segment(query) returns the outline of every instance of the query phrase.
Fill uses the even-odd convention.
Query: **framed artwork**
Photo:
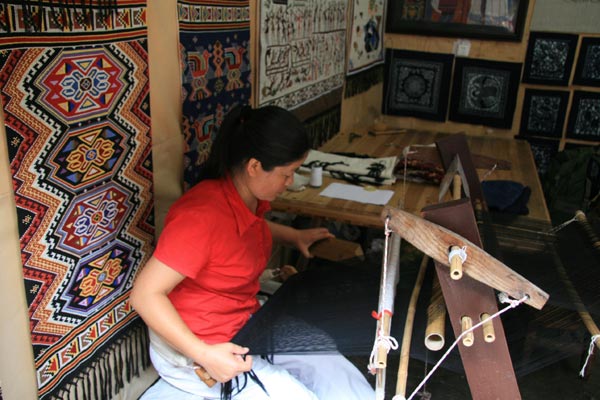
[[[573,80],[573,84],[577,85],[592,86],[600,87],[600,37],[584,37],[581,44]]]
[[[574,139],[585,140],[600,141],[600,92],[575,91],[573,97],[571,109],[568,122],[566,137]]]
[[[527,142],[529,143],[537,170],[539,176],[543,178],[548,171],[551,161],[559,151],[560,140],[555,139],[526,138]]]
[[[572,34],[557,33],[531,32],[528,44],[522,81],[526,83],[562,86],[568,86],[573,64],[575,52],[578,41],[578,35]]]
[[[443,54],[409,51],[393,49],[386,49],[385,66],[382,113],[387,115],[410,116],[438,121],[445,121],[448,107],[449,88],[454,57],[452,54]]]
[[[524,97],[520,129],[520,135],[527,136],[540,136],[561,138],[564,126],[566,113],[570,92],[565,91],[526,89]]]
[[[527,0],[400,0],[388,2],[388,8],[386,24],[386,31],[392,33],[404,33],[469,38],[517,41],[521,40],[529,3]]]
[[[456,58],[449,112],[449,119],[453,121],[475,124],[507,129],[511,129],[513,120],[520,75],[521,75],[522,63],[503,62],[464,58]]]

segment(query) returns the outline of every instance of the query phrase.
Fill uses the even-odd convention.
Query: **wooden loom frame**
[[[488,325],[493,327],[492,341],[482,337],[469,345],[461,344],[459,348],[471,392],[474,399],[496,398],[501,399],[517,399],[521,398],[509,353],[501,321],[497,318]],[[437,143],[444,166],[447,170],[452,159],[458,155],[465,166],[466,183],[471,193],[471,201],[466,198],[427,207],[422,211],[425,218],[464,236],[480,248],[481,242],[474,213],[475,205],[485,205],[483,194],[464,136],[456,135]],[[493,278],[486,284],[467,276],[458,281],[452,280],[445,265],[450,263],[434,250],[433,254],[425,252],[436,260],[436,271],[446,302],[456,337],[463,331],[462,317],[468,315],[474,323],[479,320],[481,316],[494,314],[498,311],[494,288],[498,289]],[[519,293],[535,293],[538,298],[532,305],[540,309],[547,299],[547,295],[517,276],[518,290],[507,293],[516,298]],[[405,396],[406,384],[405,369],[409,355],[407,344],[403,341],[396,394],[401,396]],[[427,258],[424,258],[411,299],[411,305],[418,294],[417,286],[422,280]],[[405,339],[411,335],[413,310],[410,305],[404,333]],[[399,223],[391,229],[399,234],[409,226]],[[390,214],[399,213],[388,208],[382,214],[382,218],[389,218]],[[455,198],[461,197],[455,194]]]

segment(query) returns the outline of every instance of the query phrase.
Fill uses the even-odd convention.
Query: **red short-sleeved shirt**
[[[167,215],[164,228],[159,238],[154,256],[163,263],[186,276],[169,294],[169,298],[188,327],[201,339],[210,344],[229,341],[259,307],[256,297],[259,287],[258,279],[265,267],[272,249],[272,236],[263,214],[271,208],[268,202],[259,201],[257,213],[253,214],[244,203],[231,180],[227,178],[220,180],[206,180],[198,183],[173,204]]]

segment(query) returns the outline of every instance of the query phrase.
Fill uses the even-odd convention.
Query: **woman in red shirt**
[[[152,361],[162,379],[145,393],[142,399],[163,398],[193,399],[220,398],[222,389],[215,382],[227,382],[242,374],[254,378],[232,380],[240,385],[231,392],[235,399],[362,399],[374,397],[374,392],[362,374],[341,355],[312,357],[279,357],[283,367],[246,355],[250,349],[229,342],[260,306],[255,296],[259,290],[259,278],[270,256],[273,239],[294,246],[310,258],[309,248],[314,242],[333,236],[324,228],[298,230],[266,220],[263,215],[270,209],[269,203],[293,183],[293,176],[304,160],[309,149],[309,142],[303,125],[289,112],[274,105],[260,108],[237,107],[228,114],[223,122],[201,174],[202,180],[172,205],[153,255],[137,278],[131,296],[131,303],[150,328],[151,342],[150,353]],[[321,378],[316,366],[323,367],[342,375],[333,385]]]

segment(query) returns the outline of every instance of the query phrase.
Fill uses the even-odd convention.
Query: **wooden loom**
[[[548,295],[521,276],[483,251],[474,212],[474,205],[485,205],[483,194],[464,136],[454,135],[437,143],[446,170],[456,157],[460,157],[464,179],[472,198],[461,198],[455,184],[455,200],[427,207],[422,212],[424,219],[398,209],[386,207],[381,216],[382,220],[388,221],[392,231],[406,240],[435,261],[437,275],[455,335],[459,337],[463,330],[498,311],[494,289],[504,292],[516,300],[528,296],[526,303],[540,310],[548,299]],[[501,321],[496,318],[484,324],[484,335],[464,337],[459,349],[473,399],[521,399]],[[465,247],[468,256],[462,265],[462,272],[449,274],[448,267],[453,263],[448,260],[448,250],[454,246]],[[399,373],[395,399],[404,397],[406,386],[402,372],[403,362],[408,360],[408,353],[405,348],[407,343],[402,344]],[[409,309],[404,335],[405,339],[411,335],[412,317]],[[417,281],[421,280],[426,263],[424,259]],[[419,296],[413,292],[412,299]]]

